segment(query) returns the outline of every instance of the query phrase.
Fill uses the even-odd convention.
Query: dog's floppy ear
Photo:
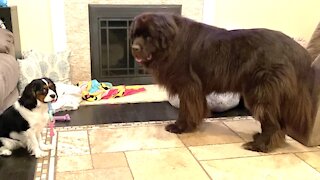
[[[36,93],[35,84],[35,80],[34,80],[26,86],[24,90],[20,99],[19,98],[19,103],[26,108],[31,110],[31,109],[35,108],[37,104]]]
[[[168,47],[169,45],[169,41],[173,39],[177,32],[178,27],[173,17],[168,15],[165,15],[165,14],[161,16],[155,16],[155,20],[154,21],[156,25],[159,36],[160,42],[161,47],[164,49]]]
[[[52,79],[46,77],[42,78],[45,79],[49,84],[53,84],[55,87],[55,84]]]
[[[52,90],[56,93],[57,93],[56,90],[56,86],[52,79],[46,77],[42,78],[44,79],[48,82],[51,87],[50,86],[51,90]]]

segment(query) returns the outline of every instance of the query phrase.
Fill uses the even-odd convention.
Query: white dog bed
[[[221,93],[223,94],[216,93],[212,93],[206,96],[208,107],[211,111],[217,112],[221,112],[226,111],[235,107],[239,104],[240,99],[240,95],[237,93]],[[169,103],[173,106],[177,108],[179,108],[180,101],[178,95],[174,95],[176,96],[168,97],[168,99]]]

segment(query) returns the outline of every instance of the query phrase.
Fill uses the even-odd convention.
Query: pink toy
[[[50,133],[50,137],[53,137],[54,135],[54,121],[50,121],[49,123]]]
[[[70,119],[71,119],[69,114],[65,114],[67,115],[59,116],[53,116],[54,120],[57,121],[70,121]]]

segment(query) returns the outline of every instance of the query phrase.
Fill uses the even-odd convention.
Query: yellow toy
[[[100,83],[96,80],[95,79],[91,81],[82,81],[77,84],[81,89],[82,91],[82,99],[91,102],[101,100],[102,96],[112,87],[112,84],[110,83]]]

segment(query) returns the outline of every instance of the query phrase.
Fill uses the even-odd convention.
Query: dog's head
[[[161,59],[170,47],[172,41],[177,32],[177,25],[175,21],[175,16],[171,14],[157,13],[144,13],[135,17],[131,25],[130,30],[130,36],[132,44],[131,49],[132,54],[137,62],[146,65],[157,58],[157,60]]]
[[[26,86],[19,101],[22,105],[29,109],[33,109],[37,106],[38,102],[45,103],[54,102],[57,100],[58,96],[57,97],[56,87],[54,83],[51,79],[47,78],[39,78],[41,79],[36,79],[34,80]]]

